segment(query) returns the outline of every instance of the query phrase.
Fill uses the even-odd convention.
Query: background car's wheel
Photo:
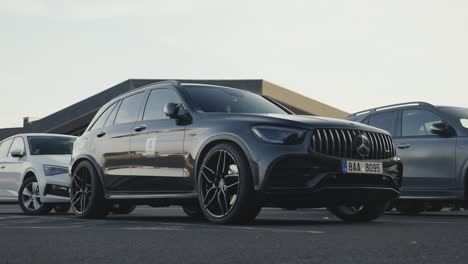
[[[94,167],[89,161],[81,161],[77,166],[73,173],[70,191],[71,205],[74,214],[80,218],[92,218],[96,219],[105,217],[109,214],[110,210],[109,202],[105,200],[102,185]]]
[[[182,206],[182,208],[185,214],[190,217],[193,218],[198,219],[202,219],[204,218],[204,214],[202,210],[198,204],[194,204],[196,205],[186,205]]]
[[[202,162],[198,172],[198,193],[199,203],[205,217],[213,223],[220,224],[242,224],[251,222],[256,217],[259,212],[259,205],[256,199],[254,190],[252,177],[248,162],[243,152],[235,145],[227,143],[223,143],[215,146],[207,153]]]
[[[21,208],[25,214],[30,215],[41,215],[49,213],[51,209],[49,206],[42,202],[40,196],[40,188],[36,178],[32,177],[25,180],[21,186],[19,190],[18,201]]]
[[[113,204],[111,207],[110,212],[113,214],[119,214],[123,215],[125,214],[129,214],[135,210],[136,206],[137,205],[131,204]]]
[[[421,202],[398,202],[397,206],[396,204],[396,208],[401,214],[408,215],[415,215],[420,213],[424,211],[425,209],[425,207],[423,203]]]
[[[55,212],[58,213],[62,214],[66,213],[70,210],[71,206],[70,204],[66,204],[62,205],[58,205],[54,207]]]
[[[369,203],[357,204],[346,204],[335,206],[328,209],[339,218],[346,222],[369,222],[374,220],[383,215],[387,207],[387,203],[383,203],[367,202]]]

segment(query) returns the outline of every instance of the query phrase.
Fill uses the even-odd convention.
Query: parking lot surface
[[[186,217],[180,207],[161,208],[139,207],[130,215],[112,215],[104,220],[83,220],[75,218],[72,214],[41,216],[24,216],[15,205],[0,205],[0,263],[188,263],[468,263],[468,213],[447,211],[413,216],[403,216],[396,213],[390,213],[374,222],[366,224],[345,224],[324,210],[303,210],[289,211],[278,209],[264,209],[253,224],[244,226],[219,226]]]

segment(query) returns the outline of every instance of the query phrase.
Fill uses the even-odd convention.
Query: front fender
[[[196,181],[198,176],[196,172],[198,171],[198,165],[200,162],[200,156],[203,151],[208,146],[215,142],[228,141],[234,142],[236,144],[240,147],[246,156],[249,163],[255,186],[258,186],[259,184],[258,166],[252,157],[252,155],[247,143],[240,137],[234,134],[230,133],[223,133],[208,138],[204,142],[200,147],[195,159],[195,165],[194,172]]]

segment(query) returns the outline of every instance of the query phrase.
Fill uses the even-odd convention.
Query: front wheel
[[[39,184],[36,178],[29,178],[24,181],[19,190],[19,195],[18,200],[20,207],[25,214],[30,215],[42,215],[50,213],[51,208],[42,202],[40,196],[40,189]]]
[[[328,209],[339,218],[346,222],[369,222],[374,220],[383,215],[387,207],[387,203],[378,203],[366,202],[368,203],[354,204],[346,204],[335,206]]]
[[[210,222],[218,224],[244,224],[253,221],[259,212],[259,205],[256,199],[254,189],[252,176],[247,159],[241,149],[232,144],[227,143],[217,145],[210,150],[204,158],[198,171],[198,195],[200,208],[205,216]]]
[[[97,219],[106,217],[110,211],[110,206],[104,197],[102,185],[94,167],[89,161],[81,161],[77,166],[73,173],[72,181],[70,190],[71,204],[72,209],[75,215],[81,218]]]

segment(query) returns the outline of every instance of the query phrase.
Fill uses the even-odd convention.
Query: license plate
[[[354,161],[350,161],[344,160],[342,163],[342,169],[343,173],[354,174],[379,174],[383,173],[383,167],[382,162],[372,162]]]

